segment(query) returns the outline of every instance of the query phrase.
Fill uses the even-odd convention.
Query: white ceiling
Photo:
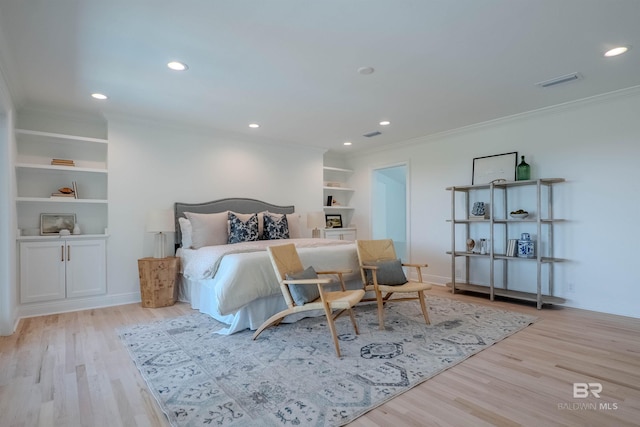
[[[73,112],[124,114],[205,126],[264,138],[347,152],[375,147],[639,85],[640,81],[640,0],[245,0],[0,0],[0,62],[18,108],[55,108]],[[584,79],[544,89],[535,83],[578,71]],[[620,44],[636,46],[618,58],[603,58],[603,51]],[[182,60],[191,67],[181,74],[165,67],[170,60]],[[89,98],[91,92],[103,92],[111,98],[101,102]],[[355,70],[366,65],[376,68],[374,74],[362,75]],[[368,139],[361,135],[378,129],[383,135]],[[393,122],[388,128],[377,125],[383,118]],[[250,122],[261,123],[260,129],[248,129]],[[354,145],[348,149],[341,144],[349,139]]]

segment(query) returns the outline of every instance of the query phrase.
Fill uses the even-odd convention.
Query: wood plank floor
[[[407,426],[640,426],[640,319],[636,319],[560,307],[550,307],[539,311],[531,306],[501,301],[491,302],[481,297],[448,293],[446,289],[438,287],[431,292],[437,295],[537,315],[540,320],[533,325],[362,416],[350,425],[360,427]],[[180,303],[168,308],[145,309],[136,304],[27,319],[22,320],[16,333],[8,337],[0,337],[0,426],[169,426],[167,421],[115,333],[116,327],[178,316],[192,312],[187,304]],[[573,398],[573,383],[601,383],[600,397]]]

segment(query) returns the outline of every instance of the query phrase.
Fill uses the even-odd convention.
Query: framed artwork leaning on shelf
[[[487,184],[498,179],[503,179],[507,181],[516,181],[517,152],[511,152],[502,154],[474,158],[473,162],[472,185]]]
[[[58,235],[61,230],[66,229],[71,233],[72,232],[76,222],[76,214],[62,214],[42,213],[40,216],[40,235]]]
[[[342,215],[340,214],[327,214],[325,215],[326,221],[326,228],[341,228],[343,227],[342,222]]]

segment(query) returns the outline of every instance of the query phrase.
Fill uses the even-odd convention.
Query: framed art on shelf
[[[511,152],[502,154],[474,158],[473,162],[472,185],[485,184],[498,180],[512,181],[516,181],[517,152]]]
[[[71,233],[72,232],[76,222],[76,214],[60,214],[42,213],[40,216],[40,235],[56,235],[62,230],[67,230]]]
[[[342,222],[342,218],[341,214],[327,214],[325,215],[326,221],[326,228],[341,228],[343,227]]]

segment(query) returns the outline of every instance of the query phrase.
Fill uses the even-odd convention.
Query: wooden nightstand
[[[177,290],[176,281],[178,272],[179,258],[175,257],[167,257],[165,258],[143,258],[138,260],[142,307],[156,308],[170,306],[174,304],[177,298]]]

